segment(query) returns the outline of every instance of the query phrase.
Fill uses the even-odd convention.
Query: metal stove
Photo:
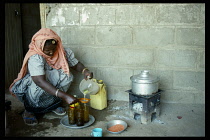
[[[159,117],[160,113],[160,99],[162,90],[157,90],[159,91],[151,95],[137,95],[132,92],[132,90],[125,91],[129,93],[129,105],[130,115],[134,120],[136,115],[140,115],[141,121],[144,124],[150,123],[152,121],[152,117],[153,113],[156,113],[156,117]]]

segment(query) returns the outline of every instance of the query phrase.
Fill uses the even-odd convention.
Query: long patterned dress
[[[69,76],[65,73],[64,73],[62,69],[57,70],[48,65],[48,64],[42,56],[38,54],[35,54],[30,57],[28,61],[28,73],[21,79],[14,84],[12,88],[13,93],[17,96],[17,97],[24,105],[26,110],[30,112],[37,113],[45,113],[53,110],[60,106],[60,104],[62,100],[60,98],[46,92],[41,88],[34,83],[31,77],[32,76],[45,75],[47,81],[57,88],[65,92],[67,91],[70,85],[73,80],[73,76],[70,72],[70,76]],[[64,48],[67,56],[69,66],[75,66],[79,61],[75,58],[74,54],[70,48]]]

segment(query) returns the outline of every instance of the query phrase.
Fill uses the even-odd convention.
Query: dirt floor
[[[24,109],[22,104],[16,99],[7,93],[4,98],[12,102],[11,106],[11,110],[7,111],[7,120],[8,124],[5,135],[7,137],[50,137],[54,136],[65,137],[91,137],[90,133],[92,129],[97,128],[103,128],[103,137],[167,137],[205,137],[205,105],[185,104],[171,104],[161,103],[160,113],[160,117],[153,116],[151,123],[146,124],[142,124],[139,118],[142,117],[138,115],[136,119],[131,118],[129,111],[129,106],[128,102],[124,101],[118,101],[112,100],[108,101],[108,106],[105,110],[100,110],[90,109],[90,115],[94,116],[95,120],[90,126],[80,129],[67,128],[60,123],[60,120],[67,115],[61,116],[56,115],[52,112],[38,115],[39,124],[35,126],[29,126],[24,124],[21,114]],[[126,130],[119,134],[115,134],[109,133],[106,129],[106,123],[111,120],[123,120],[127,122],[128,126]]]

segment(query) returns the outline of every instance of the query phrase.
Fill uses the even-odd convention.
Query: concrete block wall
[[[190,4],[168,4],[164,3],[160,4],[134,3],[114,3],[98,4],[90,3],[86,4],[62,3],[45,3],[45,10],[41,11],[45,17],[45,27],[51,28],[59,34],[63,42],[64,47],[69,47],[75,52],[75,56],[93,72],[96,79],[104,80],[108,94],[108,99],[123,100],[128,102],[128,94],[126,90],[131,89],[131,84],[130,77],[139,73],[143,70],[150,70],[150,73],[160,77],[160,89],[164,90],[161,97],[162,102],[171,103],[205,104],[205,4],[200,3]],[[83,78],[81,74],[72,70],[75,77],[73,82],[69,91],[72,94],[82,94],[79,90],[79,83]]]

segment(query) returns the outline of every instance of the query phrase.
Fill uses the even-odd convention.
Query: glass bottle
[[[70,105],[68,111],[68,116],[69,124],[72,125],[76,124],[75,113],[75,106],[74,105]]]
[[[76,113],[76,125],[79,126],[83,126],[84,124],[84,110],[80,102],[75,108],[76,110],[75,109]]]
[[[68,112],[68,116],[69,124],[72,125],[76,124],[76,112],[75,107],[78,106],[79,103],[77,102],[78,103],[71,104],[69,105]],[[72,95],[76,98],[78,96],[74,95]]]
[[[84,104],[84,123],[90,122],[89,121],[89,107],[85,102]]]

